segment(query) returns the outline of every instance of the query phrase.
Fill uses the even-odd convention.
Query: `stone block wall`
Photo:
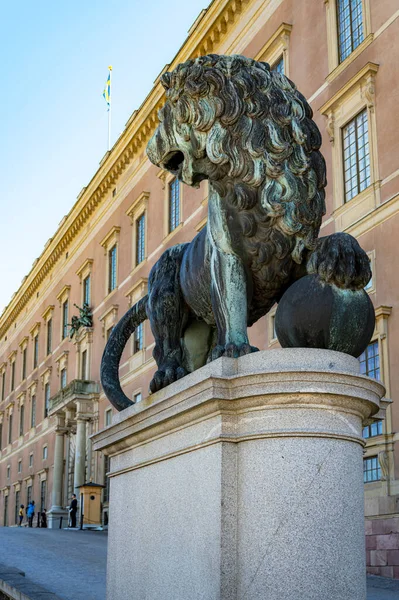
[[[399,579],[399,516],[391,518],[366,519],[366,556],[367,572],[374,575]]]

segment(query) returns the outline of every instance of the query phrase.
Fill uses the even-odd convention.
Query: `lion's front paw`
[[[310,256],[307,265],[307,272],[310,274],[318,274],[322,280],[330,284],[333,284],[340,288],[356,290],[364,288],[371,277],[370,261],[365,251],[361,248],[356,239],[348,234],[342,233],[337,233],[318,240],[318,244],[315,250]]]
[[[234,358],[236,358],[255,352],[259,351],[259,349],[249,344],[244,344],[238,345],[231,343],[226,345],[216,345],[212,350],[208,358],[208,362],[215,360],[223,356]]]
[[[167,367],[163,369],[161,368],[156,371],[153,378],[150,383],[149,388],[150,393],[154,393],[186,375],[187,371],[182,367]]]

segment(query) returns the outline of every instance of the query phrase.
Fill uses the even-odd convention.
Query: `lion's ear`
[[[161,77],[160,81],[165,90],[168,90],[170,87],[171,77],[171,73],[169,72],[165,72]]]

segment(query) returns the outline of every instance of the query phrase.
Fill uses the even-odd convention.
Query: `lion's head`
[[[173,72],[164,74],[161,80],[166,92],[167,100],[159,115],[160,123],[147,148],[148,157],[154,164],[171,172],[188,185],[197,186],[202,179],[209,179],[217,192],[240,211],[251,211],[257,204],[280,232],[297,238],[292,258],[300,263],[303,248],[313,249],[325,209],[325,162],[320,152],[321,134],[312,119],[312,111],[306,100],[286,76],[270,70],[270,65],[241,56],[207,55],[178,65]]]

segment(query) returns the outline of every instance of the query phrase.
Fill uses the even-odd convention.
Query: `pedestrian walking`
[[[78,507],[77,499],[75,494],[72,494],[72,499],[69,507],[70,521],[70,527],[72,528],[76,528],[76,523],[77,505]]]
[[[19,514],[19,522],[18,526],[21,527],[22,525],[24,514],[23,509],[25,508],[23,504],[20,505]]]
[[[35,502],[32,500],[28,506],[27,512],[28,520],[28,525],[29,527],[33,527],[33,521],[35,513]]]

